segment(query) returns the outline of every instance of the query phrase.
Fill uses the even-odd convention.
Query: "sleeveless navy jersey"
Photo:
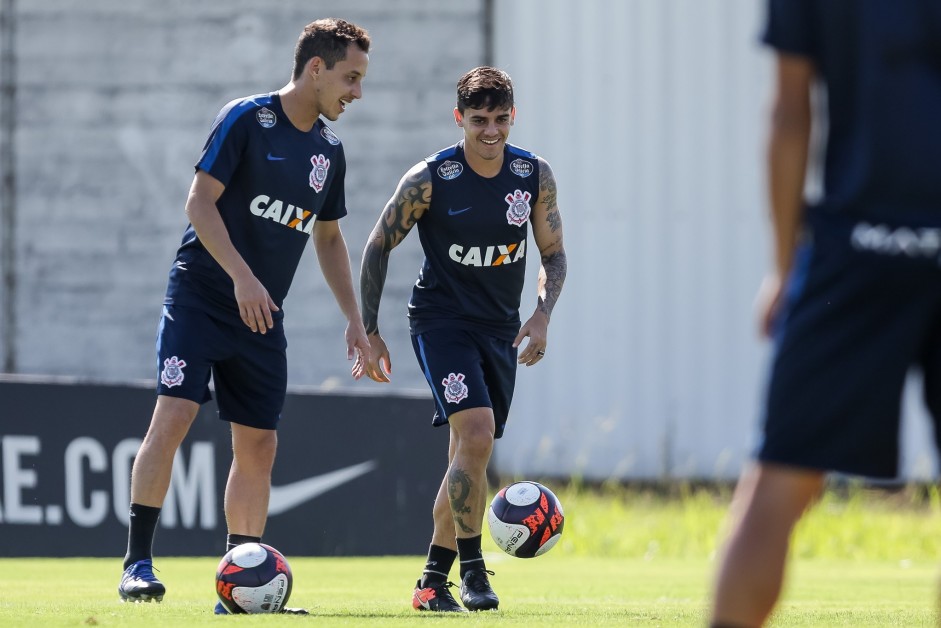
[[[941,156],[941,3],[934,0],[770,0],[764,41],[781,52],[811,58],[826,85],[829,126],[826,149],[824,195],[819,207],[830,210],[854,210],[875,215],[941,213],[941,177],[938,173]]]
[[[502,167],[497,177],[484,178],[468,167],[461,142],[425,159],[431,182],[431,204],[417,224],[425,258],[408,306],[411,332],[417,334],[443,327],[475,328],[500,337],[514,339],[520,327],[519,309],[525,276],[529,219],[532,204],[537,202],[539,190],[539,163],[535,154],[510,145],[505,146]]]
[[[205,171],[226,186],[216,204],[234,246],[280,308],[286,296],[316,220],[336,220],[346,215],[344,183],[346,165],[343,149],[337,136],[319,119],[309,132],[300,131],[292,125],[282,109],[279,95],[275,92],[232,101],[223,108],[216,118],[196,168]],[[190,224],[185,232],[170,274],[165,303],[192,306],[230,317],[239,314],[232,280],[204,247]],[[279,319],[283,312],[273,312]]]

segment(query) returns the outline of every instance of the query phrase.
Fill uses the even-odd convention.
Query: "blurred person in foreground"
[[[413,607],[418,610],[463,612],[450,593],[449,571],[460,556],[460,596],[466,610],[495,610],[500,602],[491,587],[480,548],[487,493],[486,471],[495,439],[502,437],[514,389],[517,365],[534,366],[546,355],[548,322],[563,285],[567,265],[555,178],[546,160],[506,142],[516,114],[512,82],[507,73],[493,67],[477,67],[459,79],[454,121],[463,131],[463,140],[417,163],[403,177],[372,232],[364,250],[360,280],[363,320],[370,339],[370,353],[357,357],[353,377],[367,376],[378,382],[390,382],[391,358],[378,329],[378,312],[390,254],[416,224],[425,258],[408,306],[412,342],[419,365],[433,393],[436,410],[432,425],[450,424],[449,464],[433,507],[434,531],[424,571],[413,593]],[[541,259],[535,311],[522,327],[519,313],[530,224]]]
[[[907,373],[912,366],[923,371],[924,396],[938,439],[941,408],[941,113],[941,3],[933,0],[770,0],[764,41],[776,50],[776,92],[771,119],[768,171],[775,263],[759,294],[762,331],[775,341],[758,459],[742,473],[731,507],[732,528],[718,570],[711,617],[712,627],[762,626],[771,612],[781,592],[790,538],[795,525],[823,490],[827,472],[891,479],[898,474],[901,396]],[[807,203],[803,196],[808,159],[825,156],[822,197]],[[826,112],[813,110],[812,89],[817,82],[826,89]],[[825,128],[823,145],[811,147],[811,128]]]
[[[346,167],[342,143],[320,117],[335,121],[352,101],[361,97],[370,43],[368,33],[354,24],[331,18],[307,24],[296,43],[292,80],[278,91],[241,98],[228,103],[216,117],[198,163],[185,208],[190,221],[170,273],[157,340],[159,379],[155,412],[132,469],[129,538],[119,593],[124,601],[161,601],[166,588],[153,574],[152,543],[159,514],[168,489],[174,455],[203,403],[210,399],[208,380],[214,380],[220,419],[230,422],[233,460],[225,492],[224,506],[228,531],[227,548],[260,540],[267,520],[271,475],[277,444],[277,428],[286,395],[287,371],[282,305],[308,241],[312,240],[322,272],[348,322],[345,334],[349,359],[368,352],[368,341],[359,312],[346,245],[338,223],[346,213],[344,183]],[[226,612],[219,602],[216,613]]]

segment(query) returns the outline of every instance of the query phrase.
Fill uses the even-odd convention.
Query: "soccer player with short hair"
[[[345,156],[340,140],[320,117],[336,121],[350,103],[361,97],[370,44],[369,34],[359,26],[332,17],[307,24],[297,41],[292,79],[282,89],[229,102],[216,117],[200,158],[186,204],[189,222],[171,270],[157,337],[159,382],[156,409],[132,469],[129,538],[119,593],[125,601],[162,600],[166,588],[152,573],[152,543],[161,507],[168,489],[174,455],[203,403],[210,399],[209,380],[214,379],[220,419],[230,422],[234,458],[226,487],[224,505],[228,530],[227,547],[261,539],[267,517],[271,475],[277,444],[276,431],[286,394],[287,367],[282,305],[307,243],[312,239],[322,272],[348,322],[345,333],[349,359],[368,353],[368,339],[359,314],[346,245],[338,223],[345,214]]]
[[[486,470],[496,438],[502,437],[514,389],[517,364],[536,365],[545,355],[549,319],[564,282],[567,264],[560,213],[556,200],[556,181],[546,160],[506,142],[516,114],[512,83],[507,73],[493,67],[477,67],[459,79],[454,120],[463,131],[463,140],[419,162],[404,175],[372,232],[364,250],[360,282],[363,320],[370,339],[370,353],[357,357],[353,375],[389,383],[390,355],[378,329],[378,311],[390,253],[417,224],[425,258],[407,309],[415,355],[433,393],[436,410],[433,425],[450,424],[449,464],[433,508],[434,531],[425,568],[412,596],[414,609],[437,611],[465,611],[451,596],[448,575],[455,560],[460,555],[460,597],[467,610],[496,609],[500,601],[491,588],[480,548],[487,492]],[[521,327],[519,312],[531,224],[541,260],[536,311]],[[526,337],[530,339],[522,351],[518,348]]]
[[[720,562],[711,620],[713,627],[749,627],[764,624],[780,595],[791,534],[801,516],[823,490],[827,472],[891,479],[898,473],[901,399],[907,372],[914,366],[923,372],[924,397],[933,418],[936,443],[941,431],[941,214],[941,3],[934,0],[769,0],[765,41],[776,50],[776,95],[771,120],[768,174],[776,265],[763,284],[760,299],[763,331],[774,339],[775,349],[765,405],[763,436],[755,462],[741,475],[732,504],[733,528]],[[823,197],[809,203],[803,196],[809,155],[825,158]],[[826,110],[814,110],[813,89],[818,82],[826,87]],[[811,140],[813,127],[823,121],[826,133],[818,154]]]

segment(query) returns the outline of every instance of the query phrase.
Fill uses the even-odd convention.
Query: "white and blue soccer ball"
[[[498,546],[509,555],[522,558],[531,558],[545,554],[560,540],[564,525],[564,513],[558,498],[547,488],[539,483],[528,481],[513,482],[499,491],[493,499],[488,510],[488,522],[491,535]]]
[[[260,543],[246,543],[229,550],[219,564],[216,574],[216,588],[219,599],[228,612],[232,614],[246,614],[278,613],[283,610],[290,596],[293,582],[292,572],[284,556],[276,549],[268,545]]]

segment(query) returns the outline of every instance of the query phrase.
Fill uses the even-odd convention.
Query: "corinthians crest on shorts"
[[[326,158],[322,153],[311,157],[311,161],[313,168],[309,177],[309,185],[318,193],[322,190],[325,184],[330,164],[330,160]]]
[[[448,403],[459,403],[468,396],[468,387],[464,383],[465,375],[462,373],[456,374],[451,372],[442,382],[444,389],[445,398]]]
[[[182,370],[186,366],[186,362],[177,358],[177,356],[173,356],[164,360],[164,367],[160,375],[160,382],[168,388],[181,385],[185,377]]]
[[[522,226],[527,220],[530,214],[531,208],[529,202],[532,196],[530,192],[517,189],[512,193],[507,195],[505,199],[509,204],[509,208],[506,215],[509,224],[518,226]]]

